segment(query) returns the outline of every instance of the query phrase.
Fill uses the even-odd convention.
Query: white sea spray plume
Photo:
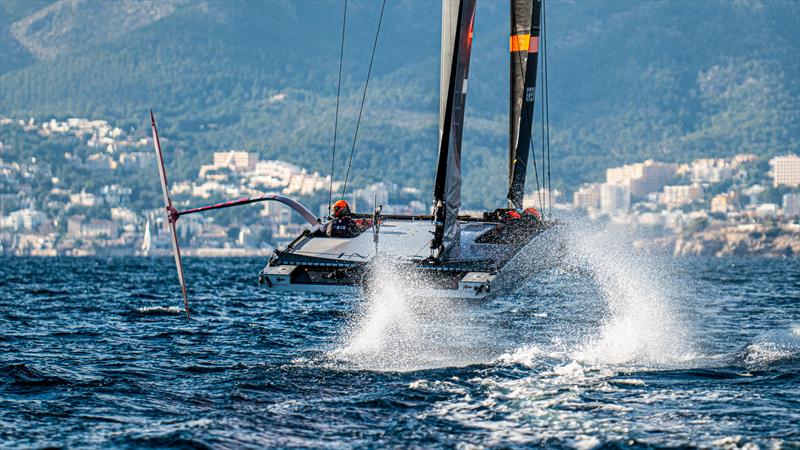
[[[430,290],[430,283],[422,274],[399,263],[379,256],[371,262],[366,288],[358,311],[344,332],[341,345],[330,355],[362,369],[375,370],[414,370],[437,367],[460,366],[490,361],[494,355],[486,353],[485,339],[491,331],[483,328],[471,315],[469,308],[452,300],[421,294]]]
[[[681,366],[696,357],[691,338],[690,328],[684,320],[678,298],[673,294],[688,287],[671,279],[672,274],[668,265],[640,252],[631,249],[629,243],[632,237],[621,231],[591,226],[581,226],[568,228],[568,258],[572,264],[585,267],[590,271],[601,292],[608,313],[597,336],[588,336],[572,357],[581,361],[600,364],[668,367]]]

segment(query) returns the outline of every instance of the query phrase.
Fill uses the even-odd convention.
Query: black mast
[[[510,104],[509,127],[509,187],[507,195],[510,208],[522,209],[526,174],[528,161],[534,108],[540,30],[541,0],[511,0],[510,61]]]
[[[444,97],[444,102],[440,106],[440,138],[436,177],[434,185],[434,207],[433,222],[435,226],[433,238],[431,242],[432,256],[440,257],[445,249],[458,238],[457,216],[460,204],[461,175],[460,171],[461,141],[472,35],[476,0],[443,0],[442,29],[442,82],[440,95]],[[452,53],[448,67],[446,57],[452,43]],[[455,17],[455,29],[452,34],[449,27]],[[446,93],[444,87],[445,73],[448,78]],[[453,11],[456,7],[457,11],[453,18]]]

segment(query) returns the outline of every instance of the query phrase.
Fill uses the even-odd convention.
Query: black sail
[[[440,257],[442,250],[450,249],[458,240],[459,232],[457,218],[461,203],[461,145],[475,10],[476,0],[442,0],[442,37],[440,83],[440,108],[439,123],[440,131],[439,152],[434,190],[434,221],[436,225],[431,247]]]
[[[541,0],[511,0],[510,59],[510,104],[509,127],[509,187],[507,197],[511,208],[522,209],[525,186],[525,182],[529,153],[534,108],[540,29]]]

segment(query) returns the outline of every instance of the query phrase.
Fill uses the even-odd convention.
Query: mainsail
[[[510,56],[510,105],[509,128],[509,187],[507,196],[510,208],[522,209],[534,109],[540,29],[541,0],[511,0]]]
[[[440,84],[440,106],[439,123],[440,137],[437,170],[434,188],[434,222],[436,226],[431,246],[432,250],[440,257],[443,251],[451,248],[458,239],[459,233],[457,218],[461,203],[461,144],[470,57],[476,0],[442,0],[442,34]]]

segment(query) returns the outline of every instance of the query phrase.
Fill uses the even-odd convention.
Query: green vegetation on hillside
[[[76,116],[106,118],[123,127],[147,133],[147,110],[155,107],[163,135],[172,139],[169,158],[177,177],[192,177],[215,149],[242,148],[327,173],[332,143],[341,12],[341,2],[234,2],[181,3],[174,11],[119,36],[86,35],[92,39],[70,41],[71,47],[50,60],[37,60],[8,33],[12,24],[40,10],[47,2],[4,2],[0,17],[0,88],[0,115],[43,118]],[[654,2],[608,1],[575,3],[548,2],[548,33],[552,169],[554,186],[568,190],[583,181],[601,179],[606,167],[651,158],[667,161],[687,161],[698,156],[721,156],[750,152],[765,156],[800,149],[800,7],[797,2]],[[354,183],[383,180],[430,189],[437,146],[439,2],[389,1],[353,164]],[[496,206],[503,200],[507,162],[507,2],[478,2],[464,147],[465,199],[467,207]],[[379,8],[377,2],[351,2],[341,107],[337,173],[345,170]],[[85,27],[108,19],[109,8],[93,10],[91,2],[76,9],[70,27]],[[540,127],[536,115],[535,149],[540,150]],[[43,19],[36,26],[57,27]],[[120,6],[116,14],[131,13]]]

